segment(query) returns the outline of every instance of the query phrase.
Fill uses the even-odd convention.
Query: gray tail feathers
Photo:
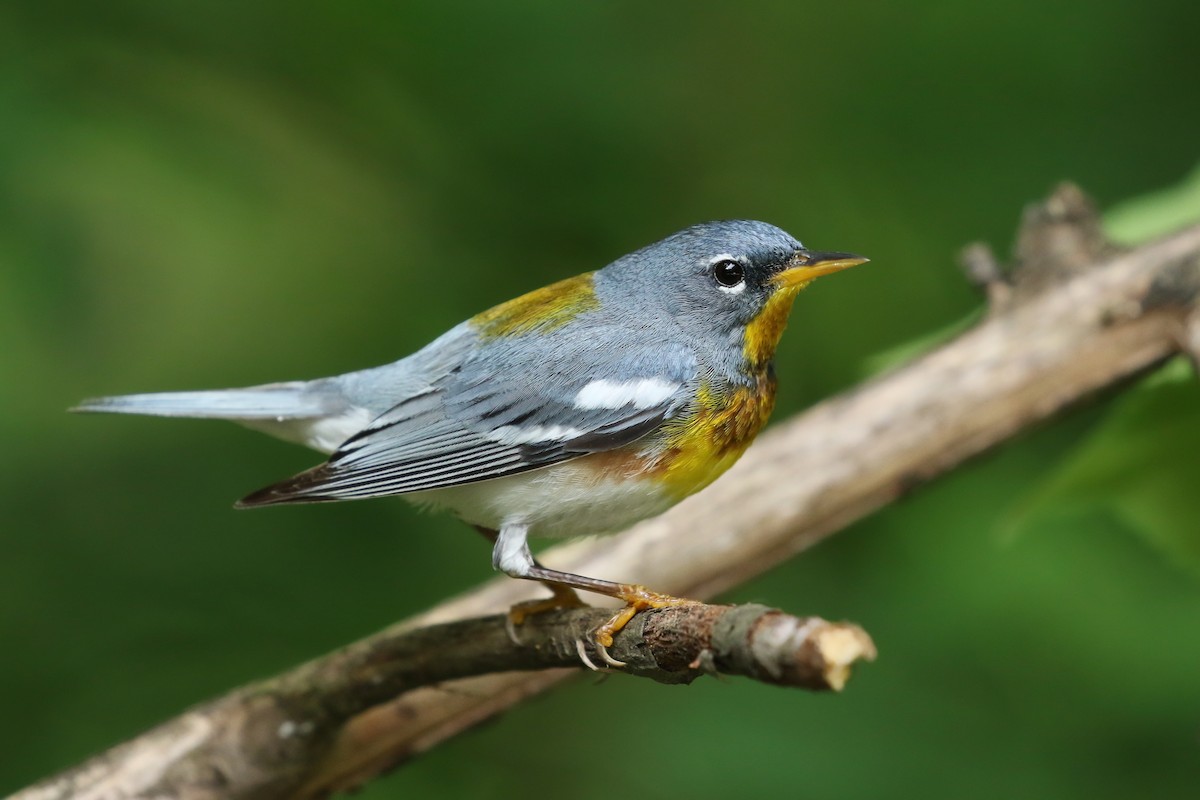
[[[132,414],[171,417],[226,419],[240,421],[271,420],[279,421],[317,418],[338,412],[345,407],[345,401],[332,392],[313,391],[313,384],[304,382],[290,382],[238,389],[140,394],[87,399],[70,411]]]

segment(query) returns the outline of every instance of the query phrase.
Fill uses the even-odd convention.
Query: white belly
[[[621,477],[595,471],[582,459],[502,478],[406,495],[413,502],[451,511],[468,523],[496,530],[505,525],[528,524],[530,535],[542,537],[573,537],[617,532],[639,521],[662,513],[676,502],[651,481],[643,478]]]

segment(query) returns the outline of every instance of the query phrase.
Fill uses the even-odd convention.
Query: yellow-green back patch
[[[599,304],[594,287],[594,273],[589,272],[551,284],[496,306],[473,317],[471,322],[483,337],[500,337],[556,329],[583,313],[598,308]]]

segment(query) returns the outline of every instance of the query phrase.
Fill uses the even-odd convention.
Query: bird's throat
[[[794,285],[781,287],[769,298],[760,312],[745,328],[743,348],[743,353],[749,373],[756,374],[766,369],[774,357],[778,344],[785,329],[796,296],[808,284],[799,283]]]

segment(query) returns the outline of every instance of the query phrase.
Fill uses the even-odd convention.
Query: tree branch
[[[242,689],[195,709],[47,784],[28,790],[17,797],[293,797],[296,783],[315,762],[340,763],[338,733],[352,717],[407,692],[466,677],[520,671],[580,668],[578,644],[611,615],[603,609],[579,608],[532,615],[519,628],[519,641],[512,637],[505,614],[393,631],[355,644],[277,677]],[[739,675],[780,686],[840,691],[854,662],[876,657],[871,639],[857,626],[814,618],[800,619],[760,605],[719,606],[696,603],[647,611],[636,616],[616,637],[610,654],[626,663],[620,673],[673,684],[688,683],[705,674]],[[353,743],[355,751],[371,741]]]
[[[751,578],[928,480],[1105,387],[1119,383],[1186,349],[1196,353],[1200,283],[1200,225],[1124,253],[1105,241],[1089,204],[1074,187],[1065,187],[1027,213],[1018,240],[1018,265],[1005,278],[982,249],[971,251],[970,272],[986,285],[993,305],[986,321],[922,358],[829,400],[766,433],[726,478],[659,518],[646,522],[615,538],[567,545],[545,553],[543,560],[561,569],[633,581],[675,594],[706,598]],[[195,709],[70,771],[20,793],[16,798],[233,797],[315,797],[346,790],[572,674],[573,670],[488,674],[395,694],[395,687],[372,683],[381,665],[371,660],[375,647],[438,633],[415,629],[491,612],[527,596],[521,583],[503,579],[272,681],[242,690]],[[629,635],[647,642],[648,626],[682,621],[663,611],[646,617]],[[425,670],[443,659],[444,638],[415,656]],[[324,696],[321,688],[349,677],[342,692]],[[281,717],[272,689],[284,689],[288,700]],[[557,620],[582,624],[586,613]],[[862,656],[872,651],[852,633]]]

